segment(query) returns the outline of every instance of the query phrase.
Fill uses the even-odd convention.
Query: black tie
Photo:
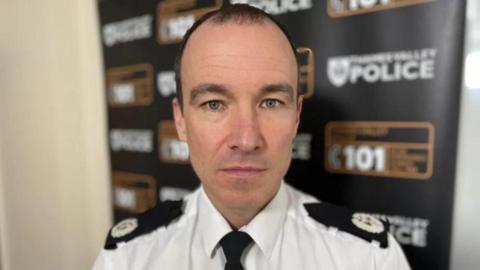
[[[241,265],[240,259],[244,250],[252,241],[252,239],[247,233],[239,231],[232,231],[224,236],[220,241],[220,245],[221,245],[225,255],[226,259],[225,270],[243,270],[242,263]]]

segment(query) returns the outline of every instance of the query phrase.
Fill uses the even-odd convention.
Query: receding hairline
[[[182,93],[183,91],[182,82],[182,64],[185,52],[190,45],[192,36],[194,36],[198,29],[210,25],[214,26],[237,25],[270,25],[279,31],[280,36],[282,36],[291,49],[291,54],[296,64],[297,73],[299,73],[299,65],[296,53],[296,48],[292,41],[288,32],[282,24],[269,14],[259,9],[250,6],[246,4],[235,4],[233,9],[229,7],[210,12],[197,21],[187,32],[182,41],[180,49],[175,62],[175,67],[177,91],[177,98],[179,98],[180,103],[183,103]],[[297,94],[300,94],[298,86],[299,82],[299,76],[296,84]]]
[[[273,22],[266,18],[261,21],[248,21],[242,20],[236,21],[232,20],[220,21],[213,21],[213,18],[210,19],[201,24],[191,35],[187,42],[186,41],[185,47],[180,59],[180,67],[185,54],[186,54],[187,48],[191,47],[191,42],[197,38],[200,33],[201,35],[205,28],[210,27],[217,27],[240,26],[270,26],[277,30],[278,36],[282,38],[285,43],[291,50],[291,56],[296,59],[295,48],[291,46],[288,38],[278,26]],[[205,33],[202,34],[205,35]]]
[[[298,71],[298,64],[296,56],[291,47],[288,38],[276,24],[267,19],[260,21],[233,21],[229,20],[225,21],[206,21],[196,29],[196,30],[191,36],[185,46],[184,51],[180,60],[180,73],[181,75],[191,61],[191,57],[195,54],[196,48],[196,44],[198,44],[206,39],[210,40],[207,34],[218,30],[207,29],[211,27],[220,28],[226,28],[231,26],[236,27],[244,26],[261,27],[271,27],[271,29],[276,29],[275,40],[283,43],[282,47],[283,47],[286,62],[292,63],[297,71],[297,76],[299,76]],[[297,84],[294,89],[298,90],[298,77],[297,80]],[[182,75],[181,80],[186,79]],[[182,82],[182,90],[185,90]],[[229,35],[228,31],[225,35]],[[267,32],[271,34],[271,31]]]

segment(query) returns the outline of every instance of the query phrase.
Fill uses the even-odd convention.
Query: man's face
[[[182,64],[183,113],[176,98],[173,102],[175,121],[179,138],[188,143],[191,163],[202,183],[207,195],[216,207],[236,209],[258,209],[266,205],[275,195],[288,168],[291,158],[291,146],[297,130],[302,99],[297,98],[297,69],[295,57],[286,38],[278,28],[271,22],[260,24],[240,24],[230,23],[219,25],[207,22],[201,26],[192,34],[183,55]]]

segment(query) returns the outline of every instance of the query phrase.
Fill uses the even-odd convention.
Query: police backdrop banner
[[[102,0],[99,5],[104,58],[114,208],[116,221],[151,207],[159,200],[176,199],[198,186],[198,181],[188,161],[188,146],[177,139],[170,103],[176,91],[173,65],[179,43],[188,28],[202,15],[225,4],[246,3],[262,8],[284,24],[297,46],[301,72],[300,85],[305,97],[299,132],[294,142],[292,165],[286,177],[291,184],[322,199],[390,220],[390,231],[402,245],[413,269],[448,270],[450,249],[459,102],[461,79],[465,0],[245,0],[143,0]]]

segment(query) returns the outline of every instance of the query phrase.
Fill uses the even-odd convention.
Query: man
[[[229,270],[238,269],[286,269],[290,270],[317,269],[410,269],[399,246],[387,232],[386,224],[370,216],[319,202],[314,198],[293,189],[282,181],[291,161],[291,145],[297,130],[303,100],[298,91],[298,68],[294,48],[283,30],[266,13],[245,5],[235,5],[207,15],[194,26],[184,38],[177,64],[177,98],[173,100],[174,117],[179,138],[188,143],[191,163],[201,182],[201,187],[185,198],[183,202],[164,202],[141,216],[120,222],[110,231],[105,248],[98,257],[93,269],[175,269]]]

